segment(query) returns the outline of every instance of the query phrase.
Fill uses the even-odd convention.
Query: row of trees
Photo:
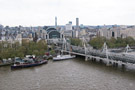
[[[100,49],[104,46],[103,45],[105,41],[106,43],[107,44],[109,48],[115,48],[126,47],[127,45],[127,44],[131,46],[135,46],[135,40],[131,37],[124,38],[120,38],[114,39],[116,38],[107,39],[104,37],[96,37],[94,38],[88,42],[91,46],[94,46],[92,47],[96,49]],[[78,38],[70,38],[71,45],[80,46],[82,46],[82,40],[81,40]]]
[[[135,46],[135,40],[131,37],[124,38],[120,38],[114,39],[116,38],[107,39],[104,37],[96,37],[92,39],[89,43],[90,45],[97,49],[103,48],[102,47],[104,43],[105,42],[106,42],[109,48],[113,48],[126,47],[127,43],[128,44],[131,46]]]
[[[44,54],[47,49],[47,43],[43,40],[38,41],[40,42],[36,42],[30,41],[32,42],[26,42],[28,41],[24,40],[23,39],[22,44],[21,46],[18,42],[13,44],[12,44],[5,42],[0,43],[0,59],[9,58],[20,57],[24,57],[26,55],[33,55],[31,54],[38,55],[44,55]]]
[[[80,46],[82,46],[82,40],[81,40],[78,38],[70,38],[70,41],[71,45]]]

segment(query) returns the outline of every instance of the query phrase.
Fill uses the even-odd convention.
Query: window
[[[113,31],[112,33],[112,37],[115,37],[115,33]]]

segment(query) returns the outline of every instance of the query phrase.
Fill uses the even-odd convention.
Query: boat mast
[[[65,48],[65,37],[63,37],[63,41],[62,46],[61,55],[63,55],[63,51]]]

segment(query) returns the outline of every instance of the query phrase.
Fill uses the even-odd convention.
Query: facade
[[[72,24],[68,23],[70,24],[66,24],[66,30],[72,30]]]
[[[105,37],[109,39],[112,37],[118,39],[116,38],[120,37],[120,27],[109,28],[109,29],[105,27],[104,27],[100,29],[99,30],[99,35]]]
[[[57,30],[57,29],[53,27],[50,27],[46,29],[47,35],[46,33],[46,37],[47,43],[56,43],[57,45],[57,43],[62,41],[63,39],[63,34]]]
[[[65,30],[64,32],[64,36],[67,37],[73,37],[73,30]]]
[[[104,27],[100,29],[99,28],[98,34],[101,36],[103,36],[109,39],[113,37],[113,38],[117,38],[116,39],[120,37],[123,38],[129,37],[129,36],[135,39],[135,27],[131,27],[121,26],[117,27],[119,26],[114,26],[116,27],[108,28]]]
[[[121,30],[120,33],[122,38],[125,38],[130,36],[131,37],[135,39],[135,27],[131,28],[129,28]]]
[[[22,34],[18,34],[15,39],[15,42],[19,42],[20,45],[22,45]]]
[[[82,36],[85,36],[87,33],[85,29],[82,29],[80,32],[81,37]]]

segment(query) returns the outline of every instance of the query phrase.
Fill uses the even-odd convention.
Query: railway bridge
[[[79,46],[69,45],[71,44],[65,41],[67,40],[62,40],[64,41],[63,44],[62,49],[59,49],[63,52],[69,53],[71,54],[83,56],[85,57],[85,61],[91,60],[93,61],[97,61],[106,63],[107,67],[108,66],[112,65],[118,67],[116,66],[121,65],[123,67],[127,66],[126,65],[130,66],[129,65],[135,66],[135,56],[131,54],[128,53],[129,47],[130,49],[129,45],[127,45],[126,50],[124,53],[118,53],[110,52],[108,51],[106,43],[104,43],[103,48],[102,50],[98,50],[94,49],[89,46],[85,46],[88,44],[84,41],[86,40],[84,38],[82,45],[83,46]]]

